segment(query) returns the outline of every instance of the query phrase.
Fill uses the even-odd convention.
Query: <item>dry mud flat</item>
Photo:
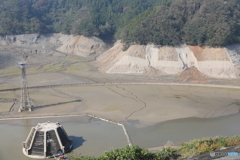
[[[77,114],[88,113],[96,115],[104,118],[127,123],[136,122],[136,127],[143,127],[169,120],[191,117],[208,118],[223,116],[239,112],[240,106],[239,97],[240,93],[240,89],[229,89],[205,87],[181,86],[146,85],[105,85],[101,86],[86,86],[39,89],[30,89],[30,96],[34,106],[34,112],[27,112],[29,111],[18,113],[17,111],[19,103],[16,103],[14,107],[14,111],[2,117],[38,116],[49,115]],[[8,92],[0,92],[0,97],[5,98],[15,98],[20,97],[20,91],[10,91]]]
[[[92,114],[116,121],[128,122],[139,121],[138,127],[146,126],[165,121],[174,119],[190,117],[196,117],[207,118],[236,113],[239,111],[239,89],[229,89],[205,87],[174,86],[168,85],[164,86],[160,85],[102,85],[98,86],[97,83],[108,82],[132,82],[136,83],[141,82],[176,82],[177,77],[164,75],[160,76],[107,74],[97,71],[95,64],[90,62],[94,61],[94,57],[82,58],[84,57],[70,56],[63,57],[36,55],[32,53],[27,59],[29,65],[27,69],[28,79],[29,86],[39,86],[60,84],[87,83],[96,83],[96,86],[86,86],[64,87],[40,89],[29,89],[30,97],[35,108],[33,112],[26,112],[18,113],[19,102],[16,102],[13,108],[13,112],[4,115],[3,118],[8,117],[34,116],[43,115],[76,114],[88,113]],[[3,89],[20,86],[20,70],[17,64],[18,61],[22,60],[22,55],[1,50],[0,55],[4,56],[10,53],[13,54],[10,57],[15,59],[4,58],[7,62],[15,64],[14,66],[7,65],[0,70],[0,87]],[[20,99],[20,91],[0,92],[0,98],[11,98]],[[239,84],[239,79],[235,82]]]

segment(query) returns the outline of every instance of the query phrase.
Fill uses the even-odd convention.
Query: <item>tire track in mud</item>
[[[125,98],[133,99],[134,101],[139,102],[139,101],[134,98],[126,96],[122,94],[121,94],[113,89],[107,86],[104,86],[113,92]],[[118,88],[119,88],[116,84],[115,86]]]
[[[9,78],[7,78],[1,82],[0,81],[0,85],[3,84],[8,81],[16,77],[18,77],[18,75],[13,75],[15,76],[9,76]]]
[[[133,96],[140,102],[143,104],[143,107],[139,108],[141,109],[136,110],[128,115],[125,119],[128,120],[128,118],[132,116],[133,114],[142,110],[147,107],[147,106],[146,102],[145,102],[138,97],[137,95],[133,94],[133,92],[129,90],[125,90],[127,89],[124,87],[119,87],[117,84],[116,87],[125,91],[128,92]]]
[[[117,88],[122,89],[122,90],[127,92],[131,94],[133,97],[127,96],[126,96],[122,94],[107,86],[104,86],[113,92],[125,98],[133,99],[134,101],[139,102],[143,104],[143,107],[139,108],[141,109],[136,110],[131,113],[126,117],[124,118],[127,120],[129,120],[127,119],[133,115],[133,114],[142,110],[147,107],[146,102],[142,101],[139,97],[134,94],[133,93],[132,91],[128,90],[127,91],[124,87],[120,87],[117,85],[115,85]],[[134,97],[136,98],[133,98]]]
[[[92,81],[96,83],[98,83],[100,82],[94,79],[83,76],[73,74],[69,73],[63,72],[60,73],[56,71],[57,72],[49,71],[45,71],[43,72],[34,73],[30,73],[27,75],[31,75],[45,73],[54,73],[66,75],[73,76],[74,77],[86,79]]]
[[[79,103],[81,104],[75,107],[74,108],[72,111],[76,111],[78,107],[79,107],[85,104],[85,103],[84,99],[78,96],[74,96],[61,91],[60,89],[53,88],[51,89],[57,93],[67,96],[67,97],[64,98],[76,98],[76,100],[80,100],[81,103]]]
[[[68,75],[76,77],[85,79],[90,80],[96,83],[99,83],[99,81],[95,80],[94,79],[83,76],[76,75],[69,73],[68,73],[62,72],[64,73],[60,73],[63,74]],[[60,72],[56,72],[54,73],[58,73]]]

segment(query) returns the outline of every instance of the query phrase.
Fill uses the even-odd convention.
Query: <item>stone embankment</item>
[[[122,51],[123,45],[118,40],[114,46],[104,53],[97,58],[99,70],[103,72],[110,73],[127,74],[149,74],[149,72],[154,71],[155,74],[179,74],[184,71],[190,68],[195,68],[202,73],[206,75],[215,77],[224,78],[235,78],[239,76],[240,70],[240,45],[231,45],[221,48],[204,47],[192,46],[183,45],[174,47],[166,46],[157,46],[152,44],[144,45],[133,45],[129,47],[127,51]]]

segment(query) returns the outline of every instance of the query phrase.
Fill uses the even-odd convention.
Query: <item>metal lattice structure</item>
[[[22,110],[26,110],[29,109],[27,110],[32,111],[32,107],[30,101],[29,95],[27,82],[26,71],[25,67],[27,63],[25,62],[19,62],[18,64],[20,65],[21,69],[21,96],[20,105],[19,112],[24,111]]]

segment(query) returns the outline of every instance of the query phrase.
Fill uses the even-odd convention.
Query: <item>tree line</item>
[[[143,44],[152,43],[162,45],[178,45],[184,43],[189,45],[210,46],[220,46],[233,43],[239,43],[240,29],[240,6],[232,1],[222,0],[177,0],[172,3],[167,5],[163,5],[152,7],[151,11],[147,11],[147,17],[144,13],[140,14],[140,18],[136,18],[133,20],[125,27],[124,32],[120,37],[127,43],[134,43]]]
[[[148,3],[144,0],[130,0],[132,1],[124,0],[119,1],[117,0],[0,0],[0,35],[11,34],[34,33],[61,32],[68,34],[82,34],[88,36],[94,36],[113,34],[118,28],[123,26],[128,23],[128,21],[144,11],[149,8],[157,4],[168,0],[148,0]]]
[[[147,0],[120,0],[30,0],[0,0],[0,34],[3,35],[11,34],[48,33],[52,32],[56,33],[73,34],[79,34],[87,36],[97,36],[101,37],[110,36],[115,36],[116,39],[120,39],[127,44],[142,44],[153,43],[159,45],[178,45],[184,43],[191,45],[199,45],[218,46],[240,42],[240,0]]]

